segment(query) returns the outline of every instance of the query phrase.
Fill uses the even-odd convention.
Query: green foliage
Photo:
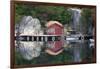
[[[82,27],[83,25],[82,30],[84,34],[88,34],[89,30],[89,29],[93,24],[93,18],[92,13],[93,9],[85,8],[83,8],[82,11],[81,16],[82,14],[81,21],[81,22]]]
[[[23,5],[19,4],[14,5],[16,6],[16,8],[15,13],[16,11],[15,22],[18,23],[20,21],[21,17],[28,15],[33,16],[35,18],[39,18],[43,25],[46,24],[44,23],[50,20],[56,20],[62,23],[63,24],[68,24],[71,20],[71,11],[70,13],[66,7],[56,6],[47,6],[39,5],[39,6],[25,5],[21,4]]]
[[[69,53],[65,52],[62,52],[61,54],[54,56],[49,55],[45,53],[44,54],[40,54],[42,55],[36,58],[31,59],[33,60],[26,60],[19,54],[21,53],[15,52],[16,53],[15,56],[15,63],[16,65],[20,65],[33,64],[57,64],[62,63],[71,62],[72,61],[72,57]],[[42,59],[42,60],[41,61],[41,59]]]

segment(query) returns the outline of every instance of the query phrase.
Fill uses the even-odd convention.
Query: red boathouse
[[[50,21],[46,24],[47,30],[46,29],[47,35],[53,35],[58,36],[62,36],[64,32],[63,30],[63,26],[60,22],[56,21]],[[56,55],[60,54],[63,50],[62,45],[63,47],[63,41],[61,39],[58,41],[48,41],[47,44],[48,48],[46,50],[47,53],[51,55]],[[54,37],[53,39],[55,39]]]

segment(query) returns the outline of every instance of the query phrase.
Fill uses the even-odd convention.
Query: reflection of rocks
[[[24,16],[19,24],[17,29],[16,30],[18,34],[19,32],[18,36],[23,35],[32,35],[30,36],[38,35],[42,35],[43,34],[43,30],[42,32],[40,22],[37,18],[33,18],[30,16]],[[31,42],[19,41],[19,44],[17,41],[18,50],[24,58],[30,60],[35,57],[38,57],[40,55],[41,47],[43,44],[43,42]]]

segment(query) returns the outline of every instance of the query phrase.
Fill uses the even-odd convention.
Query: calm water
[[[42,51],[40,56],[34,59],[37,60],[36,63],[37,64],[41,64],[42,63],[46,64],[59,63],[75,62],[81,62],[86,61],[87,62],[91,62],[93,58],[93,49],[94,48],[90,47],[90,42],[88,41],[86,41],[82,42],[77,42],[69,43],[67,47],[64,47],[64,51],[60,54],[56,56],[52,56],[47,54],[43,51]]]

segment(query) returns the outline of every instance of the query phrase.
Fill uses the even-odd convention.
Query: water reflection
[[[58,55],[54,56],[48,54],[44,52],[45,48],[42,49],[41,54],[39,57],[34,58],[35,64],[43,64],[41,63],[46,64],[53,64],[58,63],[56,64],[63,63],[71,63],[69,62],[73,63],[76,62],[74,63],[81,62],[92,62],[93,58],[93,48],[89,46],[90,42],[91,41],[87,40],[83,42],[75,42],[67,44],[66,45],[68,46],[64,47],[64,48],[63,52]]]
[[[92,43],[92,46],[90,46],[91,44],[90,40],[86,40],[82,41],[76,42],[71,42],[68,44],[69,48],[68,47],[64,49],[71,52],[72,54],[71,53],[72,59],[72,61],[75,62],[81,62],[86,61],[91,62],[93,58],[93,53],[94,55],[93,50],[94,45],[93,44],[95,43]],[[67,52],[66,53],[67,55]]]

